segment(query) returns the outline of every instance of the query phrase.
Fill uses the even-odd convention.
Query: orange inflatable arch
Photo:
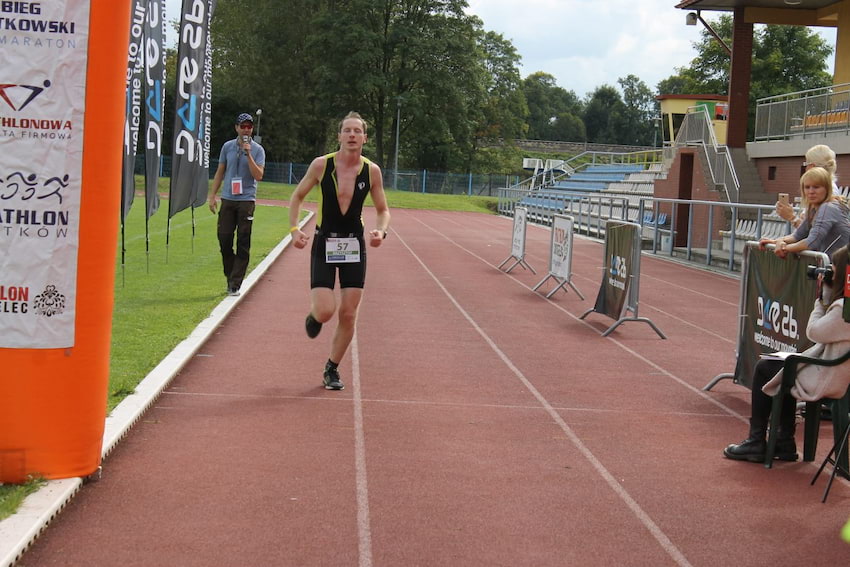
[[[130,7],[130,1],[91,0],[84,124],[77,273],[75,339],[73,347],[64,349],[0,349],[0,483],[22,482],[31,474],[47,478],[63,478],[90,475],[99,468],[106,412],[111,325],[120,200],[122,146]]]

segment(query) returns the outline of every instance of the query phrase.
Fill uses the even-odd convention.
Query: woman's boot
[[[784,408],[781,418],[779,428],[774,458],[783,461],[796,461],[798,458],[795,439],[796,417],[794,409]]]
[[[747,439],[738,444],[730,444],[723,451],[724,457],[734,460],[740,460],[752,462],[763,462],[765,458],[766,448],[766,426],[762,424],[756,423],[751,417],[749,435]]]

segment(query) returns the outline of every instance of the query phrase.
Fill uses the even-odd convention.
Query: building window
[[[777,167],[775,166],[769,166],[768,171],[768,180],[772,181],[776,179],[776,173]]]

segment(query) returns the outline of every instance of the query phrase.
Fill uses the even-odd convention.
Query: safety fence
[[[765,141],[786,140],[822,136],[826,134],[850,134],[850,84],[844,83],[821,88],[790,93],[759,99],[756,104],[755,142]]]
[[[397,174],[392,168],[382,168],[382,174],[385,187],[411,192],[476,196],[496,196],[499,190],[519,183],[520,176],[513,174],[465,174],[438,172],[423,170],[399,170]],[[263,181],[296,185],[306,173],[309,165],[290,162],[266,162]],[[171,156],[163,156],[161,160],[160,177],[171,177]],[[144,175],[144,156],[140,155],[136,158],[135,172],[139,175]],[[219,163],[217,159],[211,159],[209,170],[211,180]]]
[[[637,223],[641,227],[642,248],[650,253],[702,264],[734,272],[740,271],[745,242],[763,238],[776,238],[793,232],[791,224],[775,215],[774,206],[707,201],[658,198],[643,195],[604,193],[582,193],[567,191],[534,191],[518,189],[506,189],[499,192],[497,210],[500,215],[512,217],[514,208],[520,206],[526,208],[529,222],[550,226],[555,214],[564,214],[575,218],[574,229],[576,233],[596,238],[604,238],[607,221],[612,219]]]

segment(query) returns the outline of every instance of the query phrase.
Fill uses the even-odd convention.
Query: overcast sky
[[[470,12],[482,19],[485,29],[499,33],[512,42],[522,59],[520,71],[523,78],[538,70],[554,75],[559,86],[574,91],[580,98],[605,83],[618,88],[617,79],[633,73],[654,91],[657,83],[673,74],[676,67],[686,66],[696,55],[691,43],[699,40],[702,25],[685,26],[685,11],[673,8],[680,0],[468,0]],[[181,0],[167,0],[166,17],[170,21],[178,17]],[[817,28],[833,47],[835,43],[835,28]],[[703,18],[710,20],[718,16],[717,12],[703,12]]]
[[[617,87],[617,79],[633,73],[654,91],[657,83],[673,74],[676,67],[686,67],[696,55],[691,43],[699,41],[703,25],[689,26],[685,24],[686,11],[674,8],[677,0],[470,0],[470,12],[483,19],[485,29],[500,33],[514,44],[522,58],[521,73],[523,77],[539,70],[554,75],[559,86],[574,91],[580,98],[604,83]],[[835,41],[835,28],[817,28],[834,47]],[[719,16],[719,12],[703,12],[703,19],[712,20]]]

